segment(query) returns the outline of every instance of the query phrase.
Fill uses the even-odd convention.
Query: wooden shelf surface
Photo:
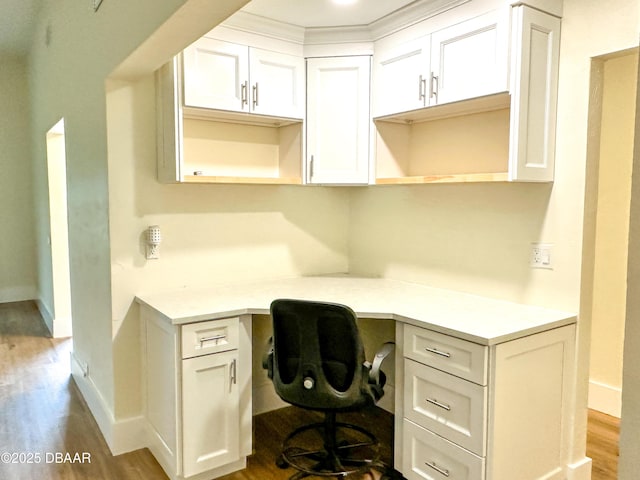
[[[295,177],[254,177],[232,176],[220,176],[198,175],[185,175],[182,183],[216,184],[259,184],[272,185],[276,184],[287,185],[302,185],[302,179]]]
[[[382,178],[376,178],[376,185],[403,185],[420,184],[443,183],[470,183],[493,182],[508,182],[508,172],[499,172],[497,173],[454,174],[443,174],[435,175],[413,176]]]

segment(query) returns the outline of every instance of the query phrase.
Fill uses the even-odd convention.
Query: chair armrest
[[[271,380],[273,377],[273,358],[274,352],[273,341],[273,337],[269,337],[265,351],[262,358],[262,367],[268,371],[268,376]]]
[[[381,365],[387,356],[394,350],[395,346],[395,342],[386,342],[375,355],[369,375],[370,380],[377,385],[380,385],[380,381]]]

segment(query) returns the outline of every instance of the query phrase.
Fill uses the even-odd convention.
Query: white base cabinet
[[[405,324],[400,349],[404,357],[403,370],[396,378],[403,378],[403,412],[396,411],[396,461],[407,480],[539,480],[564,479],[569,458],[567,449],[570,419],[570,404],[574,356],[575,326],[566,326],[488,347]]]
[[[144,343],[144,371],[145,413],[149,448],[171,479],[212,479],[246,467],[246,455],[251,453],[252,430],[251,415],[251,316],[243,316],[175,326],[149,308],[141,306],[141,314]]]

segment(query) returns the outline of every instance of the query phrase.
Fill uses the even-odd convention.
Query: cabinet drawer
[[[232,350],[238,348],[239,329],[239,317],[224,319],[214,320],[183,325],[181,329],[182,337],[181,343],[182,347],[182,358],[189,358],[214,353]]]
[[[486,418],[487,388],[423,365],[405,358],[404,365],[405,376],[404,415],[412,421],[479,455],[485,455],[485,430]]]
[[[405,356],[414,360],[460,377],[481,385],[487,385],[488,347],[484,346],[432,331],[410,325],[404,325],[404,334]]]
[[[485,462],[484,458],[477,456],[429,431],[418,426],[404,418],[403,423],[403,436],[402,473],[409,480],[444,480],[448,479],[463,480],[485,480]]]

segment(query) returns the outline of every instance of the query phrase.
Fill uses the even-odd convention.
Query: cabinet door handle
[[[418,99],[419,101],[423,101],[426,97],[426,79],[424,78],[422,74],[419,77],[419,95]]]
[[[203,337],[199,339],[200,345],[202,348],[203,343],[210,341],[215,341],[217,345],[219,340],[221,340],[226,339],[226,335],[213,335],[215,336]]]
[[[231,363],[230,366],[230,383],[233,384],[237,384],[237,363],[235,358]]]
[[[259,105],[259,101],[258,92],[259,92],[258,87],[258,83],[257,81],[253,87],[252,86],[253,92],[253,105],[254,109]]]
[[[438,92],[439,86],[439,78],[432,72],[431,71],[430,87],[429,98],[433,98],[435,97],[437,103]]]
[[[447,404],[442,403],[435,399],[431,398],[426,398],[425,400],[429,403],[433,404],[434,405],[447,411],[451,411],[451,406]]]
[[[442,475],[446,477],[450,477],[450,471],[446,469],[439,466],[434,462],[425,462],[425,465],[433,469]]]
[[[311,155],[310,159],[309,168],[309,180],[311,181],[313,177],[314,173],[314,155]]]
[[[248,81],[245,81],[241,86],[241,108],[245,108],[243,107],[248,104]]]
[[[437,348],[433,347],[427,347],[424,349],[428,352],[447,358],[451,358],[451,354],[450,353],[439,350]]]

